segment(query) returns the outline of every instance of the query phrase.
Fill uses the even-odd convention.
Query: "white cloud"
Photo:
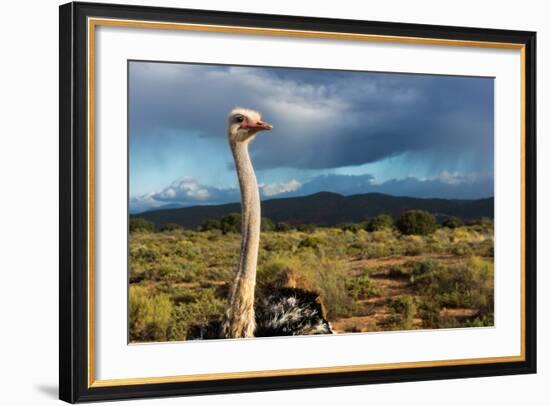
[[[241,199],[238,188],[230,188],[222,189],[201,184],[197,179],[190,177],[185,177],[172,182],[172,184],[157,192],[152,192],[139,196],[130,198],[130,208],[131,212],[136,212],[148,210],[170,204],[171,205],[176,204],[182,206],[188,206],[210,204],[220,204],[233,202],[237,202]],[[297,191],[303,184],[295,179],[284,182],[278,182],[259,185],[260,193],[266,197],[270,197],[286,193],[291,193]]]
[[[462,174],[458,172],[441,172],[437,177],[420,179],[413,177],[398,179],[393,179],[383,182],[376,182],[374,177],[369,174],[357,175],[338,175],[334,174],[317,176],[305,181],[295,179],[258,185],[263,198],[304,196],[323,191],[349,195],[375,192],[399,196],[421,197],[460,198],[473,199],[493,196],[494,186],[492,177],[475,174]],[[148,193],[130,200],[130,210],[134,213],[149,210],[170,204],[176,204],[183,207],[198,205],[209,205],[240,202],[240,196],[238,188],[232,188],[222,189],[200,184],[195,178],[186,177],[177,180],[159,192]]]
[[[175,181],[169,186],[159,192],[152,195],[155,200],[164,201],[183,201],[190,199],[204,200],[210,198],[210,191],[205,187],[201,186],[197,180],[191,177],[185,177]]]
[[[203,185],[196,179],[191,177],[185,177],[177,180],[160,191],[148,193],[140,196],[130,198],[130,210],[133,212],[148,210],[169,204],[176,204],[182,206],[189,206],[205,204],[218,204],[238,201],[239,194],[236,188],[221,189],[209,186]]]
[[[434,180],[451,185],[455,185],[463,183],[469,183],[473,182],[479,178],[478,174],[473,173],[469,174],[462,174],[458,172],[453,172],[443,171],[430,180]]]
[[[261,185],[261,190],[264,196],[274,196],[282,193],[286,193],[293,192],[300,188],[303,184],[298,181],[299,180],[293,179],[287,182],[282,182],[272,183],[264,185]]]

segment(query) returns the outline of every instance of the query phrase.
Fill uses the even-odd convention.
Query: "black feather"
[[[317,293],[294,288],[279,288],[271,293],[255,307],[256,324],[255,337],[293,336],[301,335],[334,334],[330,324],[324,317],[324,312]],[[187,340],[197,340],[221,338],[221,321],[212,321],[205,325],[194,325],[188,331]]]

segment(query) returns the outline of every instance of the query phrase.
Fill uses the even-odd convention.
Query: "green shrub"
[[[169,232],[180,231],[184,228],[180,225],[175,223],[168,223],[161,226],[160,231],[163,232]]]
[[[373,231],[384,230],[382,229],[392,228],[394,223],[393,219],[390,215],[386,214],[381,214],[373,218],[367,223],[366,228],[367,230],[372,232]]]
[[[406,235],[401,238],[402,243],[401,248],[402,246],[402,254],[408,256],[416,256],[422,254],[425,250],[425,244],[423,238],[417,235]]]
[[[148,269],[146,273],[148,280],[157,281],[173,281],[178,279],[179,267],[173,262],[163,262]]]
[[[388,243],[390,241],[395,239],[392,230],[391,230],[387,228],[385,229],[376,230],[371,233],[371,237],[373,241],[378,242]]]
[[[237,213],[230,213],[220,219],[220,228],[223,234],[232,233],[241,233],[241,214]]]
[[[206,220],[200,227],[201,232],[202,231],[221,230],[221,225],[219,220],[213,219],[208,219],[210,220]]]
[[[369,243],[364,251],[364,256],[371,259],[385,257],[393,254],[392,250],[392,246],[386,243],[382,242],[373,242]]]
[[[409,278],[410,276],[404,266],[394,265],[396,266],[391,266],[388,271],[388,277],[394,279]]]
[[[290,224],[283,222],[278,222],[275,226],[275,231],[280,232],[287,232],[291,230],[292,230],[292,226]]]
[[[346,286],[349,293],[354,300],[363,299],[378,296],[380,293],[380,289],[378,289],[368,275],[363,275],[358,277],[348,279]]]
[[[199,244],[195,244],[190,241],[182,239],[178,241],[174,244],[172,252],[175,256],[189,260],[193,260],[199,258],[202,252]]]
[[[421,262],[416,265],[411,278],[412,285],[417,288],[422,295],[433,298],[442,306],[453,307],[464,307],[478,309],[481,315],[493,313],[494,303],[494,270],[493,263],[477,257],[472,257],[467,263],[463,264],[444,266],[431,261]]]
[[[494,326],[494,314],[490,313],[492,314],[487,314],[480,317],[476,317],[472,319],[468,320],[467,319],[464,323],[464,327],[489,327]]]
[[[266,217],[262,217],[261,220],[261,231],[264,232],[271,231],[275,230],[275,226],[272,220]]]
[[[427,235],[433,233],[437,227],[437,223],[435,217],[431,213],[421,210],[412,210],[402,213],[396,222],[396,226],[402,234],[409,235],[413,234],[416,235]]]
[[[298,246],[300,248],[317,248],[322,242],[320,239],[314,236],[308,236],[303,239],[300,242]]]
[[[138,262],[136,263],[143,262],[155,262],[160,259],[161,255],[157,247],[150,245],[141,244],[137,244],[130,247],[130,261],[133,263]]]
[[[442,226],[445,227],[453,229],[456,228],[463,226],[463,221],[456,217],[449,217],[442,222]]]
[[[263,239],[263,247],[268,251],[280,251],[293,252],[295,247],[293,240],[286,238],[279,238],[271,238],[266,240],[266,238]]]
[[[439,315],[440,313],[441,307],[438,301],[430,297],[425,297],[420,300],[419,309],[419,315],[422,320],[423,327],[430,328],[440,328],[440,319]]]
[[[153,232],[155,231],[155,227],[154,223],[143,218],[139,217],[130,217],[129,222],[129,231],[130,233],[139,232]]]
[[[129,292],[129,319],[130,341],[160,341],[168,339],[167,334],[171,320],[172,310],[172,304],[168,296],[164,294],[153,295],[151,296],[147,294],[147,290],[143,288],[135,286],[131,286]]]
[[[485,257],[494,257],[494,244],[492,240],[493,239],[487,239],[477,244],[476,245],[473,249],[474,253],[476,256]]]
[[[451,253],[456,256],[469,256],[473,254],[473,251],[469,243],[465,242],[458,242],[454,243],[450,250]]]
[[[409,330],[413,328],[414,324],[414,320],[417,311],[417,307],[413,297],[409,295],[403,295],[394,299],[390,299],[387,301],[387,305],[391,312],[387,320],[389,327],[394,330]]]
[[[331,319],[349,314],[353,304],[346,285],[346,272],[344,264],[340,261],[316,255],[311,251],[304,251],[297,255],[275,256],[259,266],[257,277],[257,295],[259,299],[268,294],[273,289],[279,287],[290,287],[303,289],[319,293],[320,299],[326,310],[327,316]]]
[[[342,231],[349,231],[353,233],[357,233],[360,230],[364,228],[365,227],[361,224],[357,223],[345,223],[338,226]]]
[[[200,271],[200,264],[193,262],[177,262],[173,261],[171,262],[162,262],[147,269],[145,273],[147,280],[161,282],[191,282]]]
[[[433,279],[435,274],[441,267],[437,262],[429,260],[416,263],[412,271],[411,278],[411,283],[418,287],[424,287],[428,285]]]
[[[312,233],[315,231],[316,227],[314,224],[301,224],[297,226],[297,230],[301,232]]]
[[[222,319],[225,306],[225,300],[218,297],[213,289],[209,288],[201,288],[199,290],[187,293],[185,297],[178,300],[179,304],[175,306],[172,315],[173,319],[169,331],[169,336],[170,340],[186,340],[187,332],[191,325],[206,325],[209,321]]]

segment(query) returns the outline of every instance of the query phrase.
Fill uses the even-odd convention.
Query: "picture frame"
[[[72,403],[78,402],[153,397],[228,393],[473,377],[536,373],[536,45],[536,32],[519,31],[272,15],[73,2],[60,6],[60,117],[60,267],[59,271],[60,351],[59,399]],[[97,281],[95,277],[96,252],[96,197],[100,194],[95,167],[104,158],[96,153],[97,70],[96,34],[99,27],[115,27],[120,30],[135,28],[144,36],[151,31],[181,33],[253,36],[266,39],[314,40],[319,47],[325,42],[351,41],[357,43],[384,44],[411,44],[437,50],[445,48],[475,49],[479,53],[508,50],[519,58],[519,110],[516,136],[519,167],[513,168],[519,180],[518,213],[519,245],[513,247],[518,253],[519,267],[508,266],[519,282],[517,289],[519,300],[513,304],[519,320],[515,333],[519,338],[519,352],[511,355],[466,357],[358,364],[354,363],[326,366],[284,368],[220,373],[214,370],[193,374],[149,375],[145,377],[127,376],[110,379],[98,378],[96,367]],[[124,112],[127,106],[119,106]]]

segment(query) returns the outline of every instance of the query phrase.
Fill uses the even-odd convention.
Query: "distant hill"
[[[325,226],[331,226],[343,223],[359,222],[382,213],[390,214],[395,218],[405,211],[413,209],[427,210],[439,218],[454,216],[464,219],[471,219],[483,217],[493,218],[494,210],[494,198],[470,200],[401,197],[375,193],[371,193],[348,196],[327,192],[320,192],[309,196],[274,199],[262,201],[262,216],[271,218],[274,222],[285,222],[295,225],[310,223]],[[132,215],[132,217],[141,217],[153,222],[158,226],[168,223],[175,223],[187,228],[196,228],[209,219],[218,219],[230,213],[240,212],[240,203],[229,203],[231,204],[199,206],[169,209],[159,209]]]

